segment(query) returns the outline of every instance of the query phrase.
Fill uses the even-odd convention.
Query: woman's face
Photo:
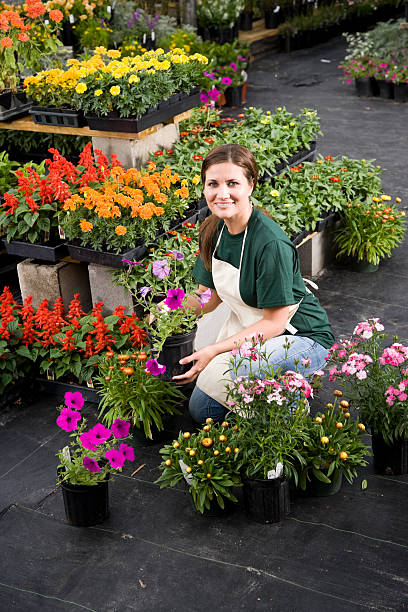
[[[251,204],[249,198],[253,189],[253,183],[248,181],[241,167],[230,162],[225,162],[210,166],[206,174],[204,188],[204,193],[208,206],[213,214],[227,222],[237,220],[247,220],[251,210]]]

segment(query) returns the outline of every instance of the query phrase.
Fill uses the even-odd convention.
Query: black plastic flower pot
[[[162,349],[157,358],[158,363],[166,366],[166,371],[161,376],[162,379],[166,381],[171,381],[173,376],[184,374],[186,372],[192,367],[192,364],[180,365],[179,360],[194,353],[194,344],[197,328],[195,327],[192,331],[182,334],[178,334],[171,336],[166,339]]]
[[[242,31],[248,31],[252,30],[253,18],[253,11],[245,11],[240,14],[239,29]]]
[[[394,86],[394,98],[396,102],[408,102],[408,84],[406,83],[395,83]]]
[[[255,521],[263,524],[280,522],[290,511],[290,495],[288,482],[283,478],[269,479],[260,479],[243,477],[243,498],[245,510],[249,518]]]
[[[400,439],[396,441],[391,445],[387,445],[382,436],[372,434],[372,447],[374,459],[374,468],[376,473],[383,474],[389,474],[400,475],[408,473],[408,439]]]
[[[385,99],[394,99],[394,84],[392,81],[380,80],[377,79],[377,84],[379,91],[379,97]]]
[[[61,483],[65,512],[68,523],[73,526],[82,527],[87,527],[99,524],[108,518],[109,514],[109,494],[108,490],[109,480],[109,473],[107,479],[95,485],[74,485],[69,482],[65,481]]]
[[[376,83],[372,77],[367,78],[363,78],[359,77],[360,78],[355,78],[355,84],[356,92],[359,97],[372,97],[376,95]]]
[[[229,87],[225,90],[226,106],[229,107],[240,107],[242,104],[242,85],[238,86],[233,86]]]
[[[328,483],[323,482],[312,475],[310,481],[307,486],[306,494],[315,497],[322,497],[331,496],[338,493],[341,490],[343,474],[341,470],[335,470],[330,478],[332,482]]]
[[[264,16],[264,20],[265,28],[268,29],[276,29],[278,26],[280,22],[279,16],[279,12],[276,12],[272,9],[268,9],[270,10],[265,10]]]

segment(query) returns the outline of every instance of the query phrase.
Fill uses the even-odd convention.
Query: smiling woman
[[[231,351],[251,336],[262,336],[266,341],[266,349],[276,370],[300,370],[307,378],[323,366],[330,347],[334,341],[326,314],[315,297],[307,291],[300,273],[297,250],[283,231],[273,220],[253,208],[250,198],[257,181],[257,166],[251,151],[237,144],[216,146],[204,159],[202,167],[202,180],[205,198],[212,214],[200,227],[200,250],[193,273],[200,285],[199,293],[212,288],[212,295],[203,311],[210,312],[224,301],[230,309],[230,313],[219,334],[216,342],[182,359],[181,364],[194,364],[184,375],[173,377],[180,383],[190,382],[197,378],[197,384],[190,401],[190,411],[195,421],[202,422],[207,418],[222,419],[226,413],[226,373],[230,368],[229,360]],[[249,368],[249,359],[243,362],[238,375],[246,376]]]

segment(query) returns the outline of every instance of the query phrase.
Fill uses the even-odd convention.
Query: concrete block
[[[121,305],[125,306],[125,313],[129,315],[133,313],[133,308],[132,297],[125,287],[113,285],[112,274],[116,269],[94,263],[90,263],[88,269],[91,294],[93,303],[103,301],[104,305],[102,312],[104,316],[112,313],[117,306]]]
[[[195,349],[198,350],[215,342],[219,332],[230,311],[229,307],[224,304],[220,304],[214,311],[204,316],[198,323],[198,327],[195,342]]]
[[[42,263],[36,263],[31,259],[27,259],[17,264],[17,272],[23,301],[27,296],[32,295],[33,299],[32,303],[34,307],[38,307],[43,300],[47,299],[50,308],[60,296],[67,307],[73,298],[74,294],[78,293],[84,311],[89,311],[92,307],[91,294],[88,275],[87,264],[78,262],[68,262],[62,261],[56,264],[50,265]]]
[[[298,247],[298,251],[300,262],[300,270],[302,275],[307,276],[317,276],[334,258],[334,249],[332,243],[332,228],[328,228],[320,232],[316,232],[308,236]]]
[[[162,127],[142,140],[95,137],[92,138],[94,150],[99,148],[107,157],[114,152],[125,168],[141,168],[156,150],[162,147],[168,149],[179,139],[179,127],[178,123],[172,123]]]

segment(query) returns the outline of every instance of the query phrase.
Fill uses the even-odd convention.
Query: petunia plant
[[[106,480],[109,474],[120,472],[127,461],[134,461],[134,448],[125,442],[129,437],[130,424],[122,419],[113,420],[110,429],[99,423],[88,429],[87,424],[81,413],[84,403],[84,398],[80,392],[66,392],[65,397],[65,405],[58,408],[59,412],[56,422],[59,427],[70,434],[72,441],[57,453],[60,461],[58,468],[58,483],[66,481],[74,485],[82,485],[95,486],[100,482]]]

